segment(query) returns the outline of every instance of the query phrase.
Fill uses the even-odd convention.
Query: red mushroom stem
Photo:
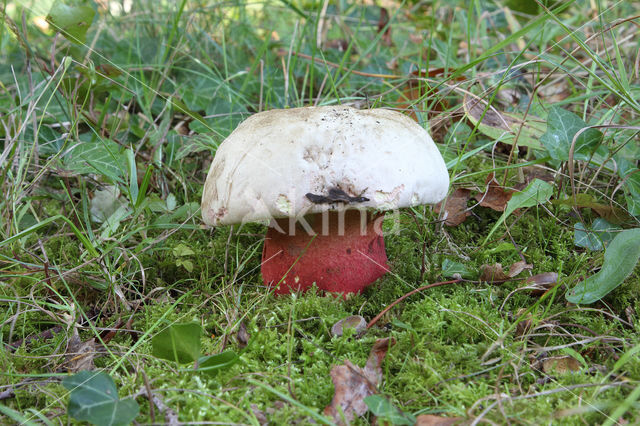
[[[382,232],[382,215],[358,210],[342,210],[309,215],[294,223],[288,219],[276,219],[277,226],[269,227],[264,245],[261,270],[265,284],[271,287],[276,287],[275,294],[283,294],[299,291],[304,292],[315,283],[320,290],[333,293],[358,293],[389,271]]]

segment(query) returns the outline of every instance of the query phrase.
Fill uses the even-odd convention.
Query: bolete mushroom
[[[329,106],[273,110],[255,114],[240,124],[218,148],[207,177],[203,194],[201,211],[205,223],[215,226],[259,221],[270,222],[263,248],[261,271],[265,284],[276,287],[276,294],[308,289],[315,283],[319,289],[329,292],[359,292],[388,271],[382,228],[383,211],[440,202],[448,191],[449,179],[443,158],[428,133],[420,126],[402,113],[386,109],[359,110],[344,106]]]

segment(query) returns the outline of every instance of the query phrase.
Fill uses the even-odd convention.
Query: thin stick
[[[392,308],[399,303],[408,297],[418,292],[431,288],[444,285],[462,282],[462,280],[460,279],[450,281],[438,282],[417,288],[404,295],[396,300],[388,306],[375,317],[367,324],[367,329],[371,328],[378,320]]]

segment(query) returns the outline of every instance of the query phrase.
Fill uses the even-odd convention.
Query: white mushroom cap
[[[352,197],[367,197],[368,201],[347,204],[348,208],[368,208],[384,210],[436,203],[444,198],[448,190],[449,178],[443,158],[428,133],[414,121],[399,112],[385,109],[360,110],[343,106],[328,106],[266,111],[253,115],[238,126],[218,148],[205,183],[201,208],[204,222],[211,225],[242,223],[292,217],[340,208],[344,203],[312,203],[306,194],[327,195],[330,189],[337,188]]]

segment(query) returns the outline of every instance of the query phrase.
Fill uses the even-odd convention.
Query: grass
[[[334,394],[329,369],[346,359],[363,366],[376,339],[391,336],[397,340],[384,362],[380,393],[406,413],[461,417],[470,423],[638,423],[640,275],[638,268],[618,288],[593,305],[571,305],[563,299],[567,290],[602,266],[603,252],[574,245],[574,225],[622,211],[622,228],[638,227],[640,212],[638,86],[637,6],[632,2],[570,1],[527,9],[531,2],[406,2],[388,5],[389,22],[380,21],[380,7],[367,3],[299,1],[245,2],[135,2],[131,11],[92,4],[96,14],[82,44],[35,24],[48,13],[52,2],[3,1],[4,26],[0,28],[0,189],[0,407],[1,422],[69,423],[67,390],[59,383],[74,363],[69,345],[75,333],[82,343],[95,338],[94,368],[110,373],[122,397],[133,396],[140,405],[139,424],[164,423],[174,412],[181,422],[259,423],[264,417],[273,424],[308,423],[319,416]],[[453,184],[482,194],[489,172],[505,187],[522,189],[534,163],[551,176],[552,200],[516,212],[484,243],[501,214],[471,202],[473,216],[451,228],[429,207],[410,208],[400,216],[400,231],[385,238],[392,272],[362,294],[339,299],[313,292],[275,298],[264,289],[259,272],[263,225],[203,228],[198,209],[207,167],[219,144],[248,115],[266,109],[343,103],[403,109],[431,131],[449,165]],[[184,372],[179,365],[153,356],[151,338],[169,324],[193,321],[203,325],[202,352],[211,355],[230,348],[240,353],[240,362],[213,377]],[[587,154],[578,150],[557,155],[541,144],[552,106],[570,111],[605,135]],[[363,336],[330,337],[331,325],[348,315],[359,314],[370,320],[401,296],[422,285],[452,279],[443,268],[444,261],[458,262],[468,274],[469,280],[420,292],[391,309]],[[542,295],[519,289],[524,282],[487,283],[477,279],[482,266],[500,263],[506,267],[523,259],[533,266],[518,277],[557,272],[559,283]],[[465,96],[476,96],[525,123],[506,136],[487,108],[476,118],[464,113]],[[570,356],[577,364],[571,371],[553,366],[553,358]],[[576,192],[590,195],[595,201],[573,208],[570,200]],[[236,338],[242,325],[251,337],[244,350]],[[368,412],[356,424],[370,424],[374,417]],[[151,405],[148,396],[151,391],[162,404]],[[544,123],[541,132],[528,127],[535,122]]]

